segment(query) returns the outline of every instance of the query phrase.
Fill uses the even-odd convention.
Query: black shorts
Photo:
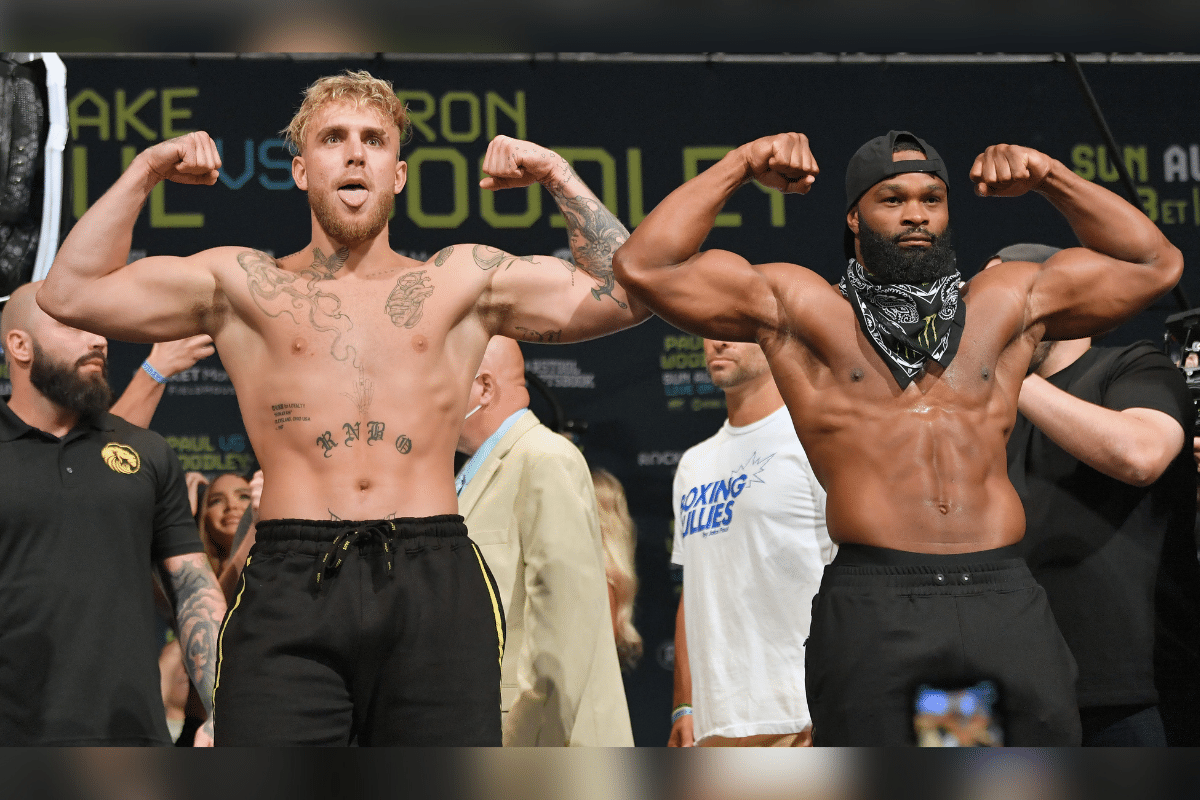
[[[217,745],[378,745],[497,746],[501,745],[500,671],[505,625],[496,584],[458,515],[431,517],[369,522],[274,520],[259,523],[254,546],[221,631],[215,703],[215,729]]]
[[[814,744],[883,746],[916,744],[913,722],[915,693],[920,684],[959,688],[986,679],[994,681],[999,691],[999,711],[1007,745],[1078,746],[1082,738],[1075,695],[1076,664],[1057,627],[1043,591],[1020,558],[1013,557],[1012,548],[954,555],[933,555],[846,544],[826,569],[813,608],[810,636],[805,651],[806,690],[813,723]]]

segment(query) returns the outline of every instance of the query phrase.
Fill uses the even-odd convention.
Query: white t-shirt
[[[685,619],[696,740],[712,735],[731,737],[799,732],[810,723],[803,673],[805,640],[809,632],[812,600],[817,591],[824,566],[832,560],[835,548],[828,536],[825,519],[826,494],[816,479],[785,407],[757,422],[740,428],[727,423],[712,437],[685,452],[678,465],[673,491],[675,526],[672,562],[684,566]]]

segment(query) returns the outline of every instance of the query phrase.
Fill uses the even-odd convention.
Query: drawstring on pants
[[[323,580],[333,577],[344,561],[345,556],[352,544],[377,541],[382,545],[386,558],[387,576],[392,579],[394,566],[394,548],[392,544],[392,536],[396,525],[392,522],[380,522],[365,527],[342,532],[334,540],[329,548],[318,561],[315,576],[315,586],[319,590]]]

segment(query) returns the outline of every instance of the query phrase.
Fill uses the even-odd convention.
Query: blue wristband
[[[691,705],[682,704],[674,710],[671,717],[671,721],[672,725],[684,716],[693,714],[693,709]]]
[[[160,384],[165,384],[169,379],[160,373],[147,361],[142,362],[141,369],[144,371],[155,381]]]

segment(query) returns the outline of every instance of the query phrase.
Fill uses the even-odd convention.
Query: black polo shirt
[[[1068,454],[1019,414],[1008,443],[1009,475],[1024,504],[1028,530],[1019,546],[1036,578],[1046,590],[1053,613],[1079,665],[1078,698],[1081,709],[1156,703],[1163,676],[1155,674],[1169,663],[1190,665],[1171,669],[1196,676],[1200,641],[1195,616],[1200,598],[1200,567],[1197,563],[1192,529],[1195,512],[1195,474],[1189,441],[1160,478],[1149,487],[1134,487],[1095,471]],[[1145,341],[1122,348],[1094,347],[1046,381],[1074,396],[1109,409],[1148,408],[1170,415],[1187,431],[1191,430],[1192,405],[1182,372],[1156,347]]]
[[[152,565],[168,557],[202,551],[178,459],[162,437],[107,413],[95,421],[82,421],[62,439],[25,424],[0,401],[0,744],[169,744],[161,697],[151,575]]]

